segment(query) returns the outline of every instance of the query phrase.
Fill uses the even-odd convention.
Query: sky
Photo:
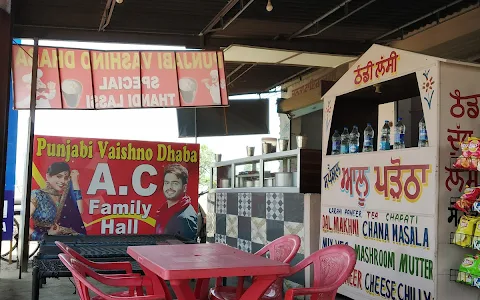
[[[177,124],[176,109],[170,108],[161,108],[147,109],[138,109],[104,110],[93,111],[51,110],[40,110],[36,112],[35,123],[35,134],[42,135],[95,138],[123,139],[151,141],[194,143],[195,138],[179,138]],[[205,144],[215,152],[222,154],[222,161],[239,158],[246,157],[246,146],[254,146],[256,155],[261,154],[261,137],[279,137],[279,120],[276,110],[276,100],[280,93],[269,93],[261,95],[250,95],[230,97],[230,100],[239,99],[248,99],[269,98],[270,108],[270,135],[257,135],[218,137],[198,138],[197,143]],[[126,44],[53,41],[40,40],[39,46],[55,46],[69,48],[78,48],[98,50],[184,50],[186,47],[160,46]],[[28,122],[29,112],[20,110],[18,120],[17,169],[17,191],[23,192],[23,187],[28,135]],[[33,40],[22,40],[21,44],[33,44]]]

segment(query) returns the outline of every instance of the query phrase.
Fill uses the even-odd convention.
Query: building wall
[[[207,242],[212,242],[226,244],[246,252],[255,253],[270,242],[284,235],[295,234],[301,238],[302,243],[299,251],[291,263],[293,266],[305,258],[304,194],[288,193],[242,193],[230,192],[228,193],[210,193],[208,202],[207,223]],[[305,286],[305,272],[300,272],[284,281],[286,288]]]

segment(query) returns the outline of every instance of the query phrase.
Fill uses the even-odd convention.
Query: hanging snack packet
[[[472,211],[477,212],[479,212],[480,214],[480,202],[478,201],[477,200],[474,204],[473,202]]]
[[[470,158],[468,170],[477,170],[480,156],[480,141],[476,138],[471,138],[470,141],[469,146]]]
[[[473,281],[472,286],[477,287],[475,288],[480,288],[480,277],[476,277],[478,278],[474,278]]]
[[[459,273],[457,277],[457,282],[464,283],[471,285],[473,284],[473,277],[471,273],[471,271],[474,267],[476,259],[472,256],[471,255],[467,255],[464,259],[462,263],[459,268]]]
[[[477,199],[480,195],[480,187],[470,187],[466,186],[464,193],[458,201],[457,200],[453,206],[453,208],[454,208],[463,212],[467,213],[471,211],[474,204]]]
[[[474,236],[472,240],[472,248],[477,249],[475,250],[480,250],[480,219],[476,224],[474,234]],[[478,221],[478,218],[477,219]]]
[[[472,241],[472,237],[474,233],[475,226],[477,222],[478,219],[470,216],[465,216],[465,215],[461,217],[461,218],[458,225],[453,242],[457,245],[463,247],[471,247]]]
[[[470,155],[469,148],[469,141],[463,141],[460,146],[461,146],[462,151],[462,155],[457,159],[453,166],[454,168],[463,169],[468,169],[469,165],[469,159]]]

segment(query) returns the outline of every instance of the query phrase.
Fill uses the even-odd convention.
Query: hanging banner
[[[155,142],[40,136],[35,136],[33,161],[31,202],[32,212],[30,219],[30,240],[39,240],[44,235],[109,235],[132,234],[177,234],[191,240],[195,239],[197,226],[199,167],[199,145]]]
[[[223,51],[101,51],[45,47],[39,47],[36,105],[36,109],[103,109],[126,108],[183,107],[228,106],[228,96],[226,88]],[[28,109],[30,105],[30,98],[33,46],[14,45],[12,51],[12,66],[14,77],[15,109]]]

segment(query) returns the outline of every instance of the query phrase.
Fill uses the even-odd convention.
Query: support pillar
[[[0,201],[0,212],[3,212],[4,197],[5,175],[8,128],[8,119],[10,92],[10,77],[11,55],[12,25],[10,12],[11,4],[9,0],[0,0]],[[0,252],[1,250],[1,242],[0,244]]]

